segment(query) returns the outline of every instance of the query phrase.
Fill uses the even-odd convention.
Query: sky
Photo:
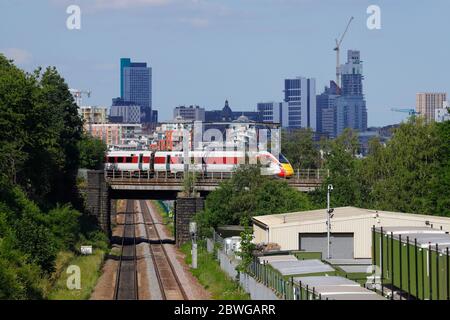
[[[393,124],[407,118],[407,114],[391,112],[391,107],[414,107],[416,92],[450,92],[450,42],[449,33],[450,1],[444,0],[78,0],[0,0],[0,51],[28,72],[39,66],[56,66],[71,88],[93,91],[91,97],[83,99],[83,104],[109,106],[112,98],[120,96],[119,63],[120,57],[128,57],[137,62],[147,62],[153,69],[153,108],[159,111],[159,120],[172,119],[173,108],[180,105],[199,105],[209,110],[222,108],[227,98],[233,110],[255,110],[258,101],[282,101],[284,78],[300,76],[316,78],[317,94],[335,77],[335,39],[342,34],[350,17],[355,18],[341,46],[341,62],[345,61],[347,49],[360,50],[364,66],[364,89],[367,102],[369,127]],[[81,10],[81,30],[70,30],[65,26],[69,15],[66,10],[69,5],[78,5]],[[366,9],[371,5],[378,5],[381,10],[381,30],[370,30],[365,23],[369,17]]]

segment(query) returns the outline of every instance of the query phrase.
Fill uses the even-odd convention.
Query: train
[[[190,170],[194,172],[213,173],[231,173],[239,166],[246,163],[252,163],[250,159],[254,159],[263,167],[262,174],[287,178],[293,176],[294,172],[292,165],[281,152],[277,158],[268,151],[261,152],[225,151],[189,151],[190,166]],[[109,151],[106,156],[105,162],[105,169],[108,170],[134,172],[144,171],[149,172],[157,172],[176,173],[184,171],[184,151]]]

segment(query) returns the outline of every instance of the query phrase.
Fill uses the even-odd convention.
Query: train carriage
[[[259,163],[262,167],[262,174],[284,177],[289,177],[293,175],[293,170],[288,160],[281,153],[278,159],[269,152],[250,152],[246,153],[243,151],[189,151],[190,170],[195,172],[210,173],[231,173],[239,166],[245,164],[254,164]],[[181,151],[111,151],[107,153],[105,168],[107,170],[134,172],[146,171],[147,172],[161,172],[177,174],[184,171],[184,153]]]

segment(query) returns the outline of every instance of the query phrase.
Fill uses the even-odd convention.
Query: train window
[[[284,155],[280,153],[279,155],[279,159],[280,163],[283,163],[286,164],[290,162],[286,159]]]
[[[125,160],[126,158],[126,163],[132,163],[132,157],[126,157]]]

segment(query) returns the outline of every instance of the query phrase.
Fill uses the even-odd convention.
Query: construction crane
[[[336,83],[340,88],[340,47],[349,28],[352,21],[353,21],[354,17],[352,16],[349,21],[344,32],[341,37],[340,40],[336,39],[335,38],[336,44],[336,48],[335,46],[334,51],[336,51]]]
[[[82,105],[82,95],[85,94],[89,99],[90,97],[92,92],[89,90],[87,90],[69,89],[70,92],[73,96],[78,107],[81,107]]]
[[[417,112],[415,109],[411,108],[391,108],[391,111],[396,112],[407,113],[411,116],[421,115],[420,114],[420,112]]]

